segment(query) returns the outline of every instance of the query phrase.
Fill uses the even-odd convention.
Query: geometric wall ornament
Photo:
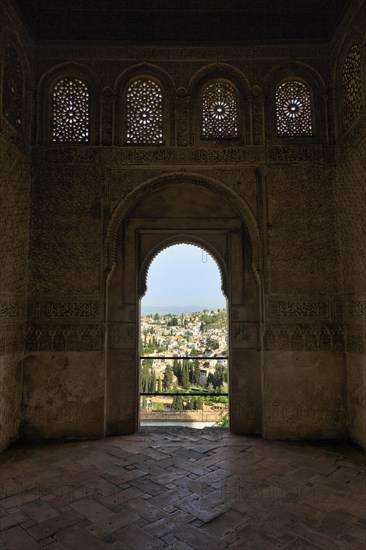
[[[21,128],[23,121],[23,75],[20,60],[16,50],[11,43],[7,43],[5,48],[4,57],[3,84],[2,97],[3,95],[3,112],[7,119],[17,128]]]
[[[204,91],[202,99],[202,137],[207,139],[236,138],[238,135],[238,114],[237,95],[235,89],[230,84],[220,81],[216,81],[207,85]]]
[[[349,50],[345,58],[343,66],[342,75],[343,99],[343,119],[344,129],[347,130],[362,112],[362,86],[361,63],[361,53],[358,45],[353,45]]]
[[[276,118],[277,136],[283,137],[312,136],[312,114],[311,97],[309,89],[304,83],[294,80],[288,80],[279,85],[276,91]]]
[[[57,81],[52,92],[52,142],[75,143],[85,143],[89,142],[89,92],[86,84],[77,78],[70,78],[64,77]]]
[[[163,98],[161,89],[155,81],[147,78],[132,81],[127,90],[127,143],[134,144],[163,144]]]

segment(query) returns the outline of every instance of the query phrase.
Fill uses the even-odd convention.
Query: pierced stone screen
[[[149,79],[140,79],[135,81],[128,87],[127,94],[127,143],[138,144],[163,144],[163,98],[161,90],[157,83]]]
[[[7,44],[5,49],[4,58],[3,89],[3,111],[8,120],[15,126],[19,128],[22,126],[23,91],[23,78],[21,64],[17,53],[12,44]]]
[[[71,143],[80,142],[89,142],[89,94],[88,89],[84,82],[76,78],[63,78],[57,82],[53,90],[52,101],[52,115],[53,119],[52,130],[52,140],[55,142],[67,142]]]
[[[310,93],[306,85],[299,81],[291,80],[283,83],[277,88],[276,97],[277,135],[285,137],[312,136],[312,123],[311,100]]]
[[[219,138],[234,138],[238,136],[238,124],[237,101],[237,96],[235,90],[230,84],[223,82],[215,82],[210,84],[206,87],[203,95],[202,116],[202,134],[203,138],[212,139]]]
[[[361,55],[359,45],[355,45],[350,48],[344,61],[342,78],[343,84],[343,96],[344,118],[344,127],[346,131],[349,128],[362,111],[362,95],[361,72]]]

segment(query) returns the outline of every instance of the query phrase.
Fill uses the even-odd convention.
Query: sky
[[[142,301],[142,308],[154,306],[197,306],[201,308],[214,309],[226,307],[226,299],[221,291],[221,281],[219,268],[213,258],[202,249],[194,245],[179,244],[165,249],[155,257],[149,269],[147,279],[147,291]]]

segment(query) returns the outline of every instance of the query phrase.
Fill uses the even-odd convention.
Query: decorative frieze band
[[[267,152],[267,160],[271,161],[280,162],[309,161],[323,161],[323,150],[321,146],[308,146],[276,146],[268,147]]]
[[[95,300],[57,300],[53,301],[40,302],[40,318],[99,318],[99,302]]]
[[[351,317],[356,317],[354,318],[362,317],[366,318],[366,300],[358,300],[356,301],[352,301],[348,303],[348,312]]]
[[[20,303],[9,300],[1,300],[0,303],[0,318],[7,318],[5,319],[17,318],[21,317],[22,312],[22,308]]]
[[[98,351],[103,349],[103,337],[100,325],[89,325],[63,325],[59,326],[55,325],[47,326],[42,325],[40,326],[28,327],[26,335],[25,344],[27,352],[46,351]]]
[[[217,62],[217,47],[203,46],[183,46],[175,47],[134,45],[130,46],[115,44],[96,48],[93,44],[92,48],[86,44],[77,45],[73,42],[72,46],[62,45],[63,58],[68,59],[74,57],[79,59],[84,58],[95,60],[102,59],[114,60],[119,63],[123,60],[128,61],[139,60],[152,60],[186,61],[192,60],[196,65],[197,59]],[[239,60],[241,63],[243,59],[261,59],[265,58],[278,60],[281,56],[285,59],[292,58],[303,58],[305,50],[309,59],[325,59],[328,53],[326,46],[321,44],[312,45],[306,44],[306,51],[303,44],[276,45],[276,49],[265,44],[261,44],[254,47],[250,45],[230,45],[220,47],[220,56],[224,59]],[[51,44],[46,46],[40,44],[42,59],[55,59],[59,54],[59,47]]]
[[[12,354],[22,352],[24,352],[24,344],[25,330],[23,325],[0,325],[0,355]]]
[[[350,327],[345,329],[333,324],[290,324],[292,325],[285,324],[279,325],[271,324],[266,326],[265,337],[265,350],[292,351],[325,351],[342,352],[346,351],[352,353],[365,354],[366,346],[366,337],[363,330],[358,330],[357,327]]]
[[[314,145],[302,146],[273,146],[266,148],[262,146],[249,146],[213,147],[167,147],[155,148],[149,147],[139,148],[117,147],[100,148],[94,147],[65,147],[59,146],[55,148],[50,147],[36,150],[35,158],[40,162],[64,164],[100,164],[132,165],[179,164],[198,164],[226,163],[270,161],[281,162],[307,161],[311,162],[324,160],[322,147]]]
[[[99,351],[103,349],[103,328],[97,324],[88,324],[84,325],[39,325],[26,328],[22,325],[0,325],[0,355],[22,352],[60,351]],[[361,354],[366,354],[366,337],[363,325],[359,326],[348,325],[343,331],[339,326],[330,323],[324,324],[296,323],[298,324],[268,324],[265,329],[264,346],[266,350],[281,351],[315,351],[346,352]],[[254,324],[240,323],[235,323],[233,335],[234,348],[252,348],[257,342],[257,333]],[[110,346],[115,347],[127,348],[134,343],[133,325],[126,325],[126,332],[122,333],[124,345]],[[116,338],[114,332],[111,338]]]
[[[270,318],[286,318],[290,317],[294,318],[305,317],[328,317],[329,313],[329,302],[325,300],[269,300],[268,308]]]

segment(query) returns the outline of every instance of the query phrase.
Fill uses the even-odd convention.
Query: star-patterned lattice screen
[[[53,89],[52,100],[52,141],[57,142],[81,143],[89,141],[89,92],[86,84],[77,78],[61,78],[55,85]]]
[[[238,135],[238,118],[237,95],[235,90],[229,83],[217,81],[210,84],[204,90],[202,102],[202,137],[207,139],[236,138]]]
[[[129,86],[127,92],[127,143],[134,144],[163,144],[163,98],[161,89],[156,82],[147,78],[134,80]]]
[[[343,105],[344,129],[347,130],[353,123],[362,111],[362,94],[361,71],[361,53],[358,45],[353,45],[348,52],[345,58],[342,75],[343,91]]]
[[[23,77],[21,64],[17,52],[12,44],[8,43],[5,48],[4,57],[3,88],[3,111],[8,120],[17,128],[21,128],[22,124],[23,110]]]
[[[312,136],[313,132],[312,125],[312,108],[310,91],[304,83],[294,80],[290,80],[282,83],[277,89],[276,94],[276,112],[277,132],[278,136],[287,137]]]

